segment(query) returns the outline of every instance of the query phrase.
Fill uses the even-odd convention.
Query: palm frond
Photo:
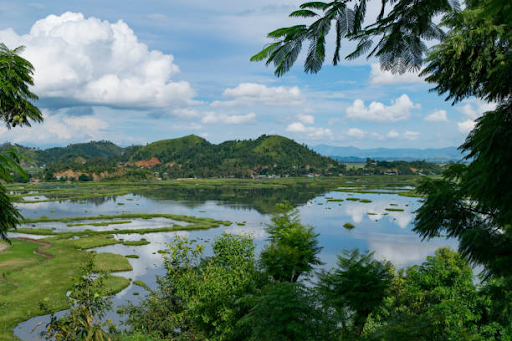
[[[318,16],[318,14],[310,10],[298,10],[293,12],[288,16],[291,17],[301,17],[306,18]]]
[[[299,7],[302,9],[319,9],[324,10],[330,6],[330,4],[329,3],[321,2],[308,2],[303,4]]]

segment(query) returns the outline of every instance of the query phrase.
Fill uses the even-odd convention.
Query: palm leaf
[[[319,9],[324,10],[330,6],[330,4],[329,3],[319,2],[308,2],[303,4],[299,7],[302,9]]]
[[[318,16],[318,14],[310,10],[298,10],[293,12],[288,16],[291,17],[303,17],[305,18]]]

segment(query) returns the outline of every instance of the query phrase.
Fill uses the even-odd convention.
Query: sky
[[[54,0],[38,1],[0,0],[0,41],[12,49],[23,44],[26,48],[21,55],[35,66],[33,92],[40,96],[36,104],[44,114],[44,123],[10,130],[0,125],[0,140],[43,148],[97,140],[108,140],[122,146],[150,143],[159,140],[195,134],[217,144],[226,140],[256,138],[263,134],[278,134],[312,146],[321,144],[367,148],[439,148],[460,145],[474,126],[474,120],[494,105],[470,98],[453,106],[435,93],[427,91],[434,86],[412,72],[399,76],[381,71],[377,60],[363,58],[343,62],[335,67],[327,63],[318,74],[304,74],[301,56],[291,71],[283,77],[275,78],[272,68],[248,60],[272,40],[266,38],[267,33],[277,28],[303,23],[287,16],[304,1],[250,0],[147,0],[143,1],[95,0]],[[375,17],[380,9],[380,0],[369,4],[369,18]],[[353,51],[354,43],[345,41],[342,46],[344,56]],[[328,53],[332,56],[333,37],[329,37]]]

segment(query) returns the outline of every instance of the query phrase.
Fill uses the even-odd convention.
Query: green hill
[[[194,135],[190,135],[181,138],[159,141],[140,148],[130,159],[134,165],[153,168],[157,171],[165,172],[170,177],[206,177],[225,176],[246,177],[262,175],[302,175],[314,173],[323,174],[338,174],[344,168],[333,159],[321,156],[305,146],[285,137],[274,135],[269,136],[264,135],[254,140],[243,140],[227,141],[217,145],[210,143],[204,139]]]
[[[344,166],[330,158],[322,156],[307,147],[285,137],[274,135],[263,135],[256,139],[227,141],[220,144],[213,144],[198,136],[190,135],[185,137],[158,141],[145,146],[136,146],[122,148],[109,141],[96,141],[53,148],[44,150],[17,146],[21,154],[28,156],[37,166],[46,168],[44,177],[50,179],[57,173],[68,169],[89,174],[106,171],[117,174],[120,166],[131,172],[140,172],[152,177],[155,171],[160,176],[166,178],[201,177],[234,177],[283,176],[287,175],[294,176],[313,174],[338,174],[344,170]],[[0,150],[13,146],[9,144],[0,145]]]
[[[56,147],[43,150],[34,148],[25,147],[17,144],[13,145],[9,143],[0,144],[0,150],[16,147],[19,153],[31,159],[36,165],[40,166],[47,165],[60,166],[60,168],[67,167],[75,163],[82,164],[88,162],[93,162],[97,164],[127,160],[140,146],[134,146],[126,148],[122,148],[111,142],[107,141],[93,141],[88,143],[72,144],[65,147]]]
[[[122,149],[113,143],[108,141],[96,141],[85,143],[68,145],[67,147],[60,147],[52,148],[40,151],[37,156],[38,161],[46,163],[63,162],[77,158],[89,159],[92,158],[103,158],[105,159],[114,157],[118,157],[122,155]]]

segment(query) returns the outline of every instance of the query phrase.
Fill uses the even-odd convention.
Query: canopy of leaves
[[[0,182],[0,239],[7,240],[7,232],[12,229],[16,228],[22,218],[21,214],[19,212],[14,206],[7,195],[5,187]],[[26,176],[25,172],[23,170],[19,165],[20,159],[16,149],[11,148],[0,152],[0,180],[5,181],[11,181],[13,174],[17,173]]]
[[[468,156],[474,160],[467,166],[459,164],[453,165],[445,172],[443,179],[433,180],[425,179],[417,190],[427,196],[424,203],[417,211],[415,231],[425,238],[432,238],[443,233],[460,240],[460,251],[476,263],[485,265],[488,274],[512,276],[512,271],[508,265],[512,260],[512,181],[509,167],[512,163],[512,150],[509,142],[512,137],[512,105],[507,103],[481,117],[475,129],[468,137],[462,148],[470,152]]]
[[[43,120],[40,110],[31,103],[38,97],[30,91],[29,86],[33,85],[33,67],[31,63],[19,56],[25,47],[19,47],[10,51],[5,44],[0,43],[0,117],[5,123],[8,128],[25,125],[30,127],[30,121],[39,122]]]
[[[388,262],[381,262],[373,259],[373,253],[361,253],[356,249],[351,250],[343,250],[342,255],[338,256],[337,268],[330,270],[332,271],[322,273],[320,277],[320,291],[324,297],[324,304],[327,304],[336,310],[338,316],[342,316],[347,312],[353,313],[353,323],[354,327],[351,333],[357,336],[362,333],[366,322],[370,314],[372,313],[381,305],[388,293],[389,288],[394,277],[392,264]]]
[[[276,206],[278,212],[271,217],[272,224],[267,226],[266,231],[269,235],[269,244],[265,246],[260,255],[260,262],[270,276],[275,280],[281,282],[283,281],[296,282],[300,276],[309,274],[313,270],[315,266],[322,264],[318,256],[321,249],[318,243],[318,235],[311,226],[305,226],[301,224],[298,215],[298,211],[293,209],[291,203],[283,203]]]
[[[375,22],[363,28],[366,17],[366,11],[370,1],[366,0],[343,1],[335,0],[331,2],[307,2],[301,5],[301,10],[290,13],[290,17],[298,17],[315,20],[309,25],[298,25],[269,32],[268,37],[277,40],[251,58],[251,62],[266,60],[267,65],[274,64],[276,76],[281,76],[289,71],[298,58],[304,42],[308,40],[309,46],[304,65],[305,73],[317,73],[321,68],[326,58],[326,37],[334,26],[335,34],[335,47],[332,62],[336,66],[341,59],[341,46],[343,39],[359,41],[356,50],[345,57],[350,60],[365,54],[369,57],[379,57],[382,69],[398,73],[420,70],[427,48],[425,41],[444,38],[444,32],[433,21],[434,17],[449,14],[458,9],[457,1],[446,0],[421,0],[417,1],[403,0],[396,1],[382,0],[380,14]]]

